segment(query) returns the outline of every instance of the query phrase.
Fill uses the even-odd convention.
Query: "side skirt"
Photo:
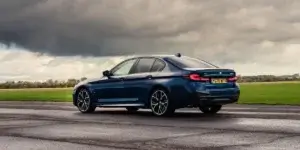
[[[117,103],[119,104],[96,104],[97,107],[143,107],[146,105],[142,104],[121,104]]]

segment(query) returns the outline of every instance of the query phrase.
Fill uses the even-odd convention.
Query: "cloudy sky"
[[[78,78],[83,76],[94,77],[101,75],[101,71],[112,66],[123,59],[115,56],[154,53],[172,54],[180,52],[186,55],[202,58],[222,67],[235,68],[239,74],[245,75],[260,74],[288,74],[299,73],[300,59],[300,4],[300,0],[1,0],[0,8],[0,80],[41,80],[50,78],[63,79],[74,77]]]

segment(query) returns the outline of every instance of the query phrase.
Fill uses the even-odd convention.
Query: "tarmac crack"
[[[195,150],[199,150],[199,147],[189,146],[185,146],[173,144],[169,144],[163,143],[161,142],[170,139],[182,138],[187,137],[201,135],[213,134],[222,133],[221,131],[209,131],[209,132],[189,134],[173,136],[163,137],[164,138],[159,138],[148,140],[139,140],[131,141],[141,146],[148,147],[148,149],[158,149],[156,150],[165,149],[182,149]]]
[[[110,148],[122,149],[139,150],[152,150],[171,149],[180,149],[195,150],[200,148],[194,147],[190,147],[179,145],[168,144],[158,143],[154,141],[149,141],[141,142],[123,141],[113,142],[108,140],[98,139],[88,139],[68,138],[58,138],[60,139],[52,138],[39,137],[31,136],[26,136],[21,134],[15,133],[11,134],[5,134],[0,136],[12,137],[23,138],[41,140],[57,142],[63,142],[76,144],[94,146]]]
[[[211,146],[203,147],[204,150],[224,150],[231,149],[237,147],[241,148],[244,147],[244,148],[247,147],[252,147],[260,145],[269,144],[270,144],[278,140],[283,140],[281,139],[287,138],[296,137],[300,135],[283,135],[285,136],[281,136],[270,140],[265,142],[252,143],[248,144],[237,144],[231,145],[215,146]]]
[[[32,139],[49,141],[58,142],[63,142],[76,144],[94,146],[111,148],[124,149],[138,149],[138,148],[131,146],[128,145],[121,142],[112,142],[108,140],[96,139],[98,140],[88,139],[68,138],[57,138],[43,137],[39,137],[24,135],[17,133],[6,133],[8,134],[3,134],[0,136],[12,137],[23,138]]]
[[[97,121],[87,120],[79,120],[73,119],[59,118],[46,116],[40,115],[23,115],[23,117],[17,117],[17,118],[25,120],[26,119],[27,120],[46,121],[50,121],[58,123],[67,124],[72,124],[76,123],[83,124],[91,124],[89,123],[104,125],[125,125],[130,126],[157,127],[164,127],[182,129],[201,129],[208,130],[206,129],[213,130],[229,131],[244,132],[251,132],[260,133],[281,134],[283,133],[289,135],[294,135],[294,133],[287,132],[281,131],[271,131],[265,130],[261,131],[257,130],[256,131],[248,130],[237,129],[229,128],[228,129],[224,128],[210,128],[206,127],[184,126],[162,125],[158,124],[146,124],[142,123],[124,122],[117,122],[114,120]],[[9,127],[5,129],[9,129],[11,127]],[[22,128],[22,126],[19,127]]]
[[[24,125],[10,125],[8,128],[7,125],[0,125],[0,135],[5,134],[3,133],[7,133],[14,129],[19,129],[24,128],[22,129],[27,128],[33,128],[46,126],[57,125],[57,122],[53,122],[49,123],[44,123],[38,124],[28,125],[24,124],[26,125],[22,124]]]
[[[178,149],[198,150],[200,149],[219,150],[243,147],[249,147],[267,144],[273,145],[282,139],[300,136],[298,130],[284,130],[291,126],[297,128],[294,124],[280,128],[268,128],[268,125],[262,126],[247,126],[231,123],[230,120],[238,121],[229,116],[223,114],[210,117],[203,116],[189,115],[182,114],[171,118],[163,118],[158,119],[151,117],[147,118],[148,115],[136,115],[130,116],[125,113],[114,115],[114,113],[103,113],[104,115],[97,114],[91,115],[84,115],[77,113],[62,111],[28,111],[20,112],[20,110],[16,110],[6,114],[0,114],[0,121],[9,121],[0,125],[0,136],[44,140],[56,142],[63,142],[84,145],[121,149],[145,150]],[[92,127],[80,132],[74,133],[79,127]],[[214,126],[216,119],[218,123],[224,123],[224,125]],[[66,131],[60,132],[61,131],[73,125],[74,127]],[[238,139],[246,136],[243,135],[248,135],[246,140]],[[242,135],[234,136],[235,132]],[[142,135],[139,135],[141,131],[146,133]],[[152,129],[159,129],[159,130],[151,132]],[[98,135],[97,131],[104,132]],[[199,142],[198,138],[204,140]],[[273,120],[269,120],[269,125]],[[98,128],[93,131],[93,127]],[[249,137],[248,134],[254,134]],[[225,138],[233,138],[231,139],[222,139]],[[187,123],[188,120],[192,123]],[[150,130],[150,133],[145,130]],[[249,119],[245,121],[252,121]],[[46,132],[53,132],[50,134]],[[61,124],[63,128],[60,128]],[[163,133],[159,133],[161,130]],[[165,132],[168,134],[162,134]]]
[[[212,134],[225,133],[222,131],[218,131],[214,130],[216,131],[211,131],[199,133],[186,134],[173,136],[169,136],[160,138],[157,138],[149,140],[133,140],[132,142],[140,143],[151,142],[157,142],[170,139],[181,138],[193,136],[202,135]]]

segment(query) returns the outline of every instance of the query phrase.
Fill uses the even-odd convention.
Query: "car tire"
[[[139,109],[140,108],[134,107],[126,107],[127,111],[131,113],[137,112]]]
[[[170,101],[168,92],[166,90],[159,88],[154,90],[153,90],[150,95],[149,101],[150,107],[152,111],[152,113],[156,116],[169,116],[175,113],[175,108],[173,106],[172,101]]]
[[[215,114],[221,110],[222,106],[223,105],[214,105],[212,106],[199,106],[200,111],[201,111],[205,114]]]
[[[77,107],[78,108],[80,112],[85,113],[91,113],[95,111],[96,107],[92,105],[92,98],[90,93],[87,89],[83,88],[79,89],[79,90],[76,95],[76,99]]]

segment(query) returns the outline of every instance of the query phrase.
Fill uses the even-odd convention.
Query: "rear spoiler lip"
[[[223,70],[224,71],[230,71],[235,72],[235,70],[227,68],[181,68],[184,70],[191,71],[195,71],[202,70],[200,71],[209,70],[214,70],[219,71],[217,70],[221,71]]]
[[[237,76],[237,75],[236,71],[232,69],[214,68],[182,68],[189,73],[199,73],[204,77],[211,77],[215,76],[226,77],[230,77]],[[213,72],[215,71],[217,73],[210,74],[212,73],[208,73],[211,71]],[[207,71],[209,72],[204,72]],[[212,71],[213,69],[214,71]],[[201,72],[203,73],[200,73]],[[222,72],[224,73],[221,73]]]

